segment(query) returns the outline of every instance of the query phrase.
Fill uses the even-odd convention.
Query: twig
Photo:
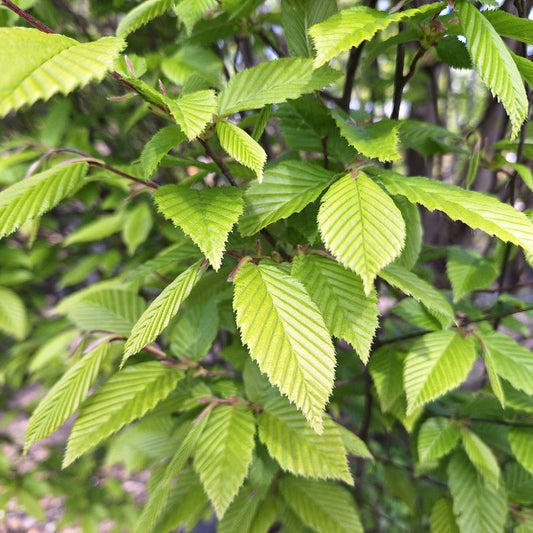
[[[206,140],[199,138],[199,140],[208,155],[215,163],[219,168],[231,186],[239,187],[232,175],[230,170],[224,162],[214,151]]]
[[[25,20],[31,25],[45,33],[53,34],[57,33],[41,22],[36,19],[31,15],[17,6],[9,0],[0,0],[1,5],[2,4]]]
[[[67,148],[56,148],[48,151],[44,154],[31,165],[26,174],[25,178],[31,176],[42,162],[54,154],[61,153],[72,153],[81,156],[82,159],[78,159],[78,161],[86,161],[89,165],[105,169],[120,176],[150,188],[157,189],[158,185],[151,181],[145,181],[120,170],[110,165],[105,162],[77,149]]]
[[[366,443],[368,439],[372,412],[373,403],[374,399],[372,391],[372,379],[368,368],[365,368],[365,388],[364,411],[361,425],[358,436],[362,441]],[[364,458],[358,457],[356,460],[355,475],[356,481],[354,495],[356,501],[360,506],[362,502],[362,480],[365,468],[365,463]]]

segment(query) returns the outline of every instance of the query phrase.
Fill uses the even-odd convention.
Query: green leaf
[[[386,119],[361,127],[356,126],[348,115],[336,110],[332,112],[341,134],[348,142],[352,146],[360,153],[367,158],[375,158],[382,162],[389,161],[394,161],[400,159],[401,155],[399,151],[399,123],[395,121]]]
[[[464,190],[459,187],[422,177],[405,177],[390,171],[379,170],[377,172],[390,194],[406,196],[409,201],[420,204],[432,211],[436,209],[443,212],[453,220],[460,220],[474,229],[479,229],[504,241],[509,241],[533,253],[533,223],[521,212],[497,199],[482,193]]]
[[[459,135],[444,128],[431,123],[409,119],[400,120],[400,138],[403,146],[414,150],[425,157],[436,154],[451,153],[449,152],[463,153],[463,151],[454,145],[462,141]]]
[[[503,486],[496,489],[486,486],[482,478],[471,464],[464,453],[456,453],[450,462],[448,468],[448,482],[453,500],[453,507],[460,533],[503,533],[507,515],[507,500]]]
[[[441,498],[433,506],[430,518],[430,533],[459,533],[453,512],[452,503],[445,498]]]
[[[183,22],[186,28],[187,33],[190,35],[197,22],[203,18],[206,11],[217,6],[217,0],[181,0],[174,9],[177,15]]]
[[[239,111],[263,108],[267,104],[283,103],[287,100],[297,98],[306,91],[312,77],[312,60],[300,58],[284,58],[266,62],[243,71],[233,76],[219,96],[218,116],[224,117]]]
[[[330,482],[300,479],[292,477],[287,477],[282,479],[279,485],[280,491],[284,499],[293,511],[299,516],[303,523],[319,533],[364,533],[352,495],[346,489]]]
[[[448,327],[454,320],[455,316],[453,308],[442,294],[430,284],[413,273],[400,266],[395,264],[391,264],[381,271],[379,275],[384,280],[390,285],[396,287],[404,293],[425,305],[432,314],[437,318],[444,328]]]
[[[369,364],[369,370],[377,390],[381,408],[385,412],[391,411],[396,401],[404,395],[403,376],[403,370],[405,357],[405,353],[391,346],[384,346],[372,353]]]
[[[264,501],[264,493],[256,488],[245,484],[241,489],[236,497],[228,508],[223,517],[218,524],[217,533],[233,533],[237,531],[241,533],[250,533],[252,526],[256,520],[256,516],[259,505]]]
[[[109,343],[104,342],[88,353],[83,355],[81,359],[71,366],[55,384],[41,401],[31,416],[26,433],[24,448],[25,454],[29,447],[36,442],[47,437],[59,428],[78,408],[95,382],[102,364],[105,360],[108,353]]]
[[[533,429],[517,427],[512,427],[509,429],[508,438],[512,451],[517,460],[523,468],[533,475]]]
[[[45,33],[36,29],[19,27],[0,28],[0,47],[2,51],[0,58],[0,70],[3,74],[0,80],[0,117],[27,104],[32,104],[40,99],[47,100],[59,92],[66,95],[78,87],[83,86],[93,80],[100,81],[108,71],[112,69],[114,62],[125,45],[124,40],[113,37],[105,37],[93,42],[83,43],[62,35]]]
[[[533,353],[510,337],[500,333],[495,332],[487,335],[482,333],[483,345],[483,355],[498,375],[510,382],[513,387],[523,391],[529,395],[533,395]]]
[[[413,345],[405,360],[404,378],[408,405],[408,414],[418,407],[433,400],[459,385],[465,380],[475,360],[476,354],[472,338],[464,338],[458,333],[451,331],[442,331],[427,334],[416,341]]]
[[[251,236],[270,224],[280,219],[287,218],[294,213],[300,212],[305,206],[314,201],[333,179],[333,173],[310,163],[288,160],[267,169],[261,183],[253,182],[244,194],[245,205],[244,212],[239,221],[239,230],[242,236]]]
[[[211,50],[193,46],[182,46],[176,54],[169,58],[164,58],[161,64],[161,68],[165,76],[172,82],[177,85],[184,85],[188,79],[194,76],[205,80],[212,86],[218,87],[220,83],[219,79],[222,68],[222,63],[219,57]]]
[[[315,68],[319,67],[342,52],[358,46],[364,41],[369,40],[379,31],[386,29],[390,24],[416,16],[437,13],[443,9],[443,5],[439,2],[425,5],[415,9],[411,9],[391,14],[363,6],[358,6],[342,10],[325,21],[315,25],[308,30],[312,38],[317,51],[314,63]]]
[[[221,518],[237,494],[246,477],[252,458],[254,448],[255,420],[249,408],[222,406],[214,409],[211,414],[195,450],[194,467],[199,475],[206,492],[214,507],[218,518]]]
[[[507,47],[498,33],[487,19],[479,12],[477,8],[465,0],[459,0],[455,6],[466,40],[466,44],[473,63],[481,78],[494,95],[501,101],[509,116],[512,127],[511,138],[516,137],[528,114],[528,100],[519,71]]]
[[[456,302],[474,290],[484,288],[490,287],[498,275],[498,272],[493,263],[486,260],[477,251],[454,247],[450,251],[447,263],[447,274],[452,286],[454,297],[454,302]]]
[[[166,99],[167,105],[172,115],[189,140],[192,140],[201,134],[210,122],[217,108],[217,101],[215,92],[212,90],[203,90],[186,94],[176,99]]]
[[[171,331],[169,337],[172,353],[182,357],[186,357],[199,362],[209,351],[219,332],[219,318],[217,308],[217,303],[214,298],[210,298],[191,306],[180,314]]]
[[[23,300],[13,291],[4,287],[0,287],[0,330],[14,337],[19,341],[25,338],[28,328],[28,322],[26,308]]]
[[[260,183],[263,178],[263,169],[267,159],[267,155],[263,148],[249,135],[244,130],[233,124],[226,121],[222,121],[216,123],[216,131],[222,148],[232,157],[237,161],[247,167],[253,170],[257,177]]]
[[[0,238],[10,234],[16,230],[23,224],[45,213],[54,207],[65,198],[73,193],[88,172],[88,165],[84,163],[74,163],[67,165],[58,165],[46,171],[36,174],[13,185],[0,192]]]
[[[364,294],[362,281],[356,274],[347,270],[336,262],[318,255],[302,255],[294,259],[291,274],[301,281],[318,307],[322,314],[329,330],[335,337],[348,341],[354,348],[362,361],[366,364],[370,353],[370,347],[378,325],[378,317],[377,296],[374,289],[368,297]]]
[[[158,189],[154,195],[154,200],[159,210],[164,216],[182,229],[198,246],[209,260],[215,271],[220,268],[228,235],[241,214],[243,209],[242,191],[237,188],[231,187],[217,187],[199,190],[177,185],[166,185]]]
[[[354,456],[363,458],[368,459],[374,462],[374,458],[364,441],[360,439],[357,435],[348,429],[344,427],[337,423],[337,427],[340,432],[343,443],[347,453]]]
[[[420,210],[418,206],[409,202],[404,196],[397,196],[393,198],[394,202],[400,211],[405,222],[405,245],[400,256],[394,263],[410,270],[416,265],[422,246],[422,238],[423,234],[422,221],[420,215]]]
[[[361,276],[366,294],[370,295],[374,280],[378,272],[398,256],[403,246],[405,235],[405,224],[400,212],[390,197],[362,171],[355,177],[348,173],[332,186],[323,197],[318,216],[319,227],[326,245],[341,263]]]
[[[307,33],[307,29],[314,25],[328,18],[337,12],[336,0],[282,0],[281,5],[281,20],[285,35],[289,51],[293,56],[308,57],[313,57],[313,45]]]
[[[173,317],[177,314],[182,303],[188,296],[195,285],[199,280],[203,272],[200,261],[198,261],[181,274],[163,290],[142,315],[135,324],[127,341],[125,346],[122,364],[132,355],[138,352],[147,345],[151,343],[165,328]]]
[[[151,208],[145,203],[140,203],[129,212],[127,214],[123,229],[122,237],[126,245],[130,256],[134,254],[139,245],[145,242],[151,230],[153,222]]]
[[[167,11],[172,8],[176,1],[177,0],[146,0],[146,1],[137,6],[129,12],[126,15],[120,22],[115,33],[119,37],[124,38],[152,20],[162,15]]]
[[[447,418],[433,417],[424,422],[421,427],[418,436],[418,458],[420,463],[430,463],[443,457],[453,450],[456,446],[460,439],[461,433],[457,425],[453,424]]]
[[[102,216],[88,223],[81,226],[76,230],[65,238],[63,242],[63,246],[68,246],[75,244],[90,242],[101,241],[114,234],[122,230],[125,222],[125,213],[121,211],[112,215]]]
[[[436,48],[437,54],[440,60],[450,66],[457,69],[472,69],[472,63],[465,43],[453,36],[449,36],[438,40]]]
[[[180,530],[180,527],[184,531],[192,531],[209,510],[209,502],[206,495],[200,480],[198,476],[191,467],[185,467],[179,474],[176,485],[171,488],[165,510],[160,519],[155,526],[155,530],[163,532]]]
[[[400,317],[405,322],[411,326],[415,326],[419,329],[433,331],[438,331],[442,330],[442,324],[436,319],[434,315],[429,312],[426,307],[412,298],[405,298],[391,309],[391,313]]]
[[[486,486],[497,490],[500,480],[500,470],[496,458],[490,448],[474,433],[465,428],[461,428],[462,441],[464,449],[471,462],[484,480]]]
[[[135,529],[136,533],[150,533],[154,528],[165,511],[171,493],[171,489],[174,478],[183,470],[190,456],[193,455],[199,440],[208,421],[211,413],[208,410],[203,412],[203,416],[195,421],[174,456],[167,465],[157,486],[149,493],[147,501],[139,518]]]
[[[277,113],[281,120],[281,128],[284,140],[288,147],[294,150],[303,150],[313,152],[323,153],[324,147],[323,143],[326,138],[328,152],[334,157],[347,162],[352,161],[355,156],[355,152],[341,136],[335,122],[331,116],[330,110],[314,98],[304,97],[281,105]]]
[[[151,361],[130,366],[115,374],[81,405],[80,413],[74,424],[69,438],[63,464],[63,468],[68,465],[125,425],[140,417],[153,408],[175,388],[178,382],[184,378],[183,372],[165,366],[158,362]]]
[[[316,432],[321,433],[323,429],[322,414],[333,387],[335,364],[334,348],[320,312],[301,283],[273,265],[263,263],[258,266],[247,263],[240,268],[234,280],[234,308],[243,343],[247,344],[253,359],[257,361],[262,372],[268,375],[270,381],[300,409]]]
[[[495,10],[485,10],[482,14],[491,24],[499,35],[520,41],[533,46],[533,21],[530,19],[520,17],[499,9]]]
[[[131,329],[145,308],[145,301],[135,293],[129,290],[114,288],[93,290],[63,306],[57,311],[65,314],[77,327],[85,331],[100,330],[111,332],[126,336],[130,334]]]
[[[277,395],[271,394],[264,406],[264,410],[258,420],[260,440],[266,445],[271,456],[275,458],[283,469],[293,474],[311,478],[326,479],[340,479],[353,486],[353,480],[348,466],[345,449],[338,426],[327,416],[324,420],[324,432],[320,436],[311,429],[299,411],[284,398]]]
[[[159,130],[145,145],[140,156],[140,161],[146,177],[150,177],[154,173],[164,156],[173,148],[177,146],[186,140],[186,136],[178,126],[172,125]]]

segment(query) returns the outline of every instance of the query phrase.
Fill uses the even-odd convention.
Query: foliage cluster
[[[32,410],[23,451],[56,432],[74,415],[64,453],[59,449],[33,471],[20,473],[1,455],[2,503],[15,496],[29,512],[40,514],[39,497],[48,491],[66,495],[65,523],[79,521],[90,532],[107,516],[122,530],[165,532],[181,526],[188,531],[214,512],[220,533],[411,531],[489,533],[533,531],[533,354],[527,346],[532,306],[533,216],[525,207],[532,196],[533,131],[527,128],[533,70],[526,45],[533,45],[533,25],[526,1],[481,8],[465,0],[443,3],[312,0],[115,0],[82,2],[0,1],[0,116],[5,117],[0,147],[0,305],[2,410],[15,415],[7,400],[16,391],[38,381],[44,396]],[[130,471],[151,469],[147,503],[139,510],[110,482],[99,491],[72,481],[100,466],[123,462]]]

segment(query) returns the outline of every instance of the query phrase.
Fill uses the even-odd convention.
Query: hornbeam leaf
[[[154,340],[165,328],[173,317],[175,316],[184,300],[188,297],[191,291],[200,278],[203,273],[200,260],[186,270],[164,289],[146,310],[134,325],[130,335],[126,343],[122,362],[122,366],[128,358],[139,351]]]
[[[459,334],[452,331],[441,331],[424,335],[414,343],[405,360],[404,377],[405,387],[408,403],[407,415],[411,413],[418,407],[433,400],[462,383],[466,378],[475,360],[476,354],[472,338],[464,338]]]
[[[333,179],[333,173],[310,163],[288,160],[266,169],[261,183],[253,182],[244,194],[245,205],[244,212],[239,221],[239,230],[242,236],[250,236],[272,223],[283,218],[287,218],[294,213],[300,212],[305,206],[314,201]]]
[[[533,21],[530,19],[520,17],[499,9],[494,10],[490,9],[482,12],[483,16],[489,21],[499,35],[524,42],[530,45],[533,45]]]
[[[430,520],[430,533],[459,533],[453,511],[452,503],[444,497],[435,503],[432,509]]]
[[[503,533],[507,515],[507,500],[505,491],[501,485],[496,489],[486,486],[482,478],[471,464],[465,454],[457,451],[448,465],[448,483],[453,500],[453,507],[460,533]]]
[[[523,468],[533,475],[533,456],[532,452],[533,448],[533,430],[528,428],[513,427],[509,429],[508,438],[512,451],[517,460]]]
[[[462,441],[464,449],[471,462],[482,477],[487,486],[497,490],[500,480],[500,469],[496,458],[490,448],[474,433],[465,428],[461,428]]]
[[[369,370],[375,385],[378,395],[381,407],[384,412],[388,412],[392,410],[397,402],[401,399],[405,402],[403,380],[403,370],[406,353],[390,346],[383,346],[373,353],[369,365]]]
[[[170,125],[160,130],[147,142],[142,151],[140,157],[141,166],[147,178],[152,175],[163,158],[170,150],[186,140],[186,136],[177,125]]]
[[[137,522],[136,533],[150,533],[154,528],[167,508],[169,498],[171,495],[171,490],[174,479],[185,467],[190,456],[193,455],[199,440],[202,435],[211,414],[211,411],[205,411],[200,419],[195,422],[179,447],[176,453],[167,465],[157,485],[153,490],[149,492],[147,501]]]
[[[66,165],[58,165],[46,171],[36,174],[13,185],[0,192],[0,238],[10,234],[16,230],[23,224],[47,212],[72,193],[87,173],[88,169],[87,163],[74,163]]]
[[[147,0],[134,8],[121,20],[117,28],[116,33],[118,37],[124,38],[152,20],[160,16],[173,7],[177,0]]]
[[[360,153],[367,158],[375,158],[382,162],[398,160],[401,156],[398,148],[399,142],[399,130],[400,126],[397,121],[389,120],[383,120],[361,127],[357,127],[351,120],[349,116],[335,109],[332,114],[336,122],[341,134],[348,142],[352,146]]]
[[[242,193],[240,189],[232,187],[218,187],[199,190],[177,185],[166,185],[158,189],[154,195],[154,200],[159,210],[164,216],[182,229],[194,241],[209,260],[215,271],[220,268],[227,238],[233,226],[237,221],[243,210]]]
[[[115,374],[81,405],[80,413],[73,427],[69,438],[63,463],[63,467],[67,466],[80,456],[95,446],[108,436],[117,431],[125,425],[142,416],[148,411],[153,408],[170,393],[184,376],[183,372],[162,365],[158,362],[151,361],[131,366]]]
[[[303,523],[319,533],[363,533],[363,528],[353,498],[345,488],[326,481],[309,480],[291,477],[285,477],[279,484],[280,492],[291,509],[299,516]]]
[[[240,268],[234,280],[234,297],[233,306],[236,312],[236,320],[241,332],[243,343],[247,344],[253,359],[257,361],[261,371],[268,375],[270,381],[302,411],[317,434],[323,431],[322,417],[324,408],[332,391],[336,363],[333,344],[321,314],[301,283],[275,266],[263,263],[258,266],[248,263]]]
[[[376,171],[390,194],[404,196],[413,203],[419,203],[431,211],[436,210],[442,211],[453,220],[460,220],[474,229],[480,229],[504,241],[508,241],[522,247],[533,254],[533,222],[523,213],[508,205],[501,202],[495,198],[479,192],[465,190],[459,187],[423,177],[405,177],[390,171],[380,169]]]
[[[341,263],[361,276],[366,296],[370,295],[373,282],[378,272],[397,257],[401,252],[405,237],[405,224],[400,212],[390,197],[362,171],[355,177],[348,173],[332,186],[323,197],[318,216],[318,224],[326,245]]]
[[[104,342],[87,354],[83,355],[81,359],[67,370],[61,378],[49,391],[34,411],[30,419],[25,439],[24,452],[35,442],[47,437],[55,431],[77,410],[96,380],[101,365],[105,360],[108,353],[109,343]]]
[[[245,70],[232,77],[228,84],[219,95],[218,116],[224,117],[239,111],[263,108],[267,104],[283,103],[287,100],[296,98],[305,93],[312,78],[313,69],[311,59],[295,58],[284,58],[270,61]]]
[[[391,14],[364,6],[358,6],[340,11],[325,21],[311,27],[308,31],[312,38],[317,51],[314,63],[315,68],[319,67],[342,52],[358,46],[364,41],[371,39],[377,32],[386,29],[390,24],[414,17],[437,13],[442,10],[443,6],[440,1],[417,8]]]
[[[288,48],[292,56],[307,57],[313,56],[313,46],[306,29],[332,16],[337,11],[336,0],[311,0],[307,1],[295,0],[283,0],[281,3],[281,20],[286,38]]]
[[[167,105],[172,115],[189,140],[192,140],[202,133],[210,121],[217,108],[216,93],[212,90],[204,90],[186,94],[176,99],[166,99]]]
[[[263,178],[263,168],[266,162],[267,155],[263,148],[249,135],[244,130],[233,124],[225,121],[221,121],[216,123],[216,131],[222,148],[232,157],[240,163],[253,170],[257,176],[259,183]]]
[[[248,408],[227,406],[220,406],[212,411],[195,451],[194,467],[199,475],[206,492],[213,504],[218,518],[220,519],[237,494],[246,477],[251,462],[254,448],[255,422],[251,412]]]
[[[28,327],[27,311],[23,300],[13,291],[4,287],[0,287],[0,330],[14,337],[18,340],[22,340],[26,335]]]
[[[521,345],[513,339],[506,335],[496,332],[488,335],[482,334],[483,344],[483,356],[495,373],[510,382],[513,387],[523,391],[529,395],[533,395],[533,352]]]
[[[187,33],[190,35],[196,23],[201,19],[202,19],[207,10],[217,6],[217,0],[182,0],[174,9],[179,18],[182,20],[186,28]]]
[[[378,317],[377,296],[374,289],[368,297],[364,294],[362,280],[355,274],[334,261],[318,255],[298,256],[293,262],[292,274],[302,282],[319,308],[330,332],[338,338],[348,341],[354,348],[364,364],[368,361],[371,343],[378,325]]]
[[[0,56],[0,117],[27,104],[31,104],[40,99],[47,100],[59,92],[66,95],[78,87],[83,86],[94,80],[101,80],[107,72],[112,69],[115,60],[125,45],[124,40],[113,37],[105,37],[93,42],[83,43],[62,35],[45,33],[36,29],[19,27],[0,28],[0,48],[3,52]]]
[[[480,13],[476,7],[465,0],[459,0],[455,6],[466,40],[466,44],[473,63],[481,78],[495,96],[500,100],[509,116],[512,127],[511,138],[516,137],[528,114],[528,102],[521,76],[508,48],[498,33],[487,19]]]
[[[458,426],[452,423],[447,418],[434,417],[427,420],[421,427],[418,436],[418,458],[421,463],[429,463],[439,459],[452,451],[460,440],[461,434]]]
[[[490,286],[499,274],[494,264],[485,259],[477,252],[470,250],[455,247],[450,250],[446,268],[448,277],[450,281],[454,295],[454,301],[458,301],[464,296],[477,289],[490,287]]]
[[[448,327],[454,320],[454,312],[452,307],[443,295],[430,284],[405,268],[395,264],[391,264],[381,271],[379,275],[384,280],[390,285],[395,287],[423,304],[437,318],[444,328]]]
[[[136,321],[145,309],[145,301],[134,292],[130,290],[114,287],[112,288],[96,289],[70,301],[67,300],[61,303],[57,311],[65,314],[79,328],[86,331],[97,330],[103,330],[128,336]]]
[[[346,450],[338,426],[327,416],[324,421],[324,431],[322,435],[318,435],[309,427],[301,413],[283,397],[272,394],[265,403],[263,412],[259,417],[259,436],[262,442],[266,445],[271,456],[275,458],[283,469],[294,474],[312,478],[325,479],[340,479],[353,486],[353,480],[349,470],[346,455]]]

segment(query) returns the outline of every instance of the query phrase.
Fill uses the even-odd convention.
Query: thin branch
[[[157,189],[158,185],[151,181],[145,181],[120,170],[110,165],[105,162],[77,149],[65,148],[57,148],[50,150],[44,154],[36,161],[31,165],[26,174],[26,178],[32,175],[40,164],[42,162],[54,154],[61,153],[72,153],[80,156],[81,158],[77,161],[86,161],[89,165],[105,169],[120,176],[152,189]]]
[[[18,15],[25,20],[31,25],[45,33],[52,34],[57,33],[41,22],[36,19],[31,15],[17,6],[9,0],[0,0],[0,3]]]
[[[361,59],[363,50],[366,42],[362,42],[358,47],[353,47],[350,51],[348,62],[347,62],[345,82],[342,95],[338,104],[340,108],[347,112],[349,111],[350,107],[351,96],[355,79],[355,75]]]
[[[358,435],[361,440],[366,443],[368,439],[371,420],[372,410],[374,398],[372,391],[372,379],[368,368],[365,368],[365,387],[364,410],[360,429],[359,430]],[[362,480],[365,470],[365,459],[359,456],[356,460],[355,474],[356,482],[354,496],[357,503],[361,506],[362,500],[362,489],[363,485]]]
[[[397,47],[395,69],[393,103],[393,109],[390,118],[396,121],[399,117],[399,112],[403,96],[404,80],[404,75],[403,75],[405,60],[405,49],[403,43],[399,43]],[[401,22],[399,24],[399,32],[405,31],[405,24]]]
[[[224,162],[216,153],[211,147],[207,141],[201,138],[198,138],[205,150],[208,155],[219,168],[231,186],[238,187],[238,185],[227,166]]]
[[[275,52],[279,59],[280,58],[287,56],[283,52],[280,47],[278,47],[276,43],[272,41],[268,35],[262,30],[261,29],[256,32],[260,39]]]

